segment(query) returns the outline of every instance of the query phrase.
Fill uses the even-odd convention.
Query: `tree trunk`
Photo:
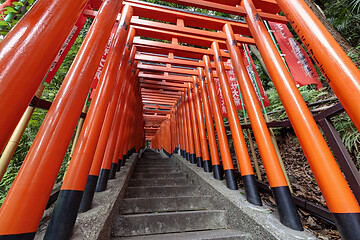
[[[265,64],[259,51],[255,45],[248,45],[251,51],[258,59],[259,60],[261,65],[265,72],[268,76],[271,79],[268,71]]]
[[[311,9],[317,17],[322,23],[329,32],[334,38],[341,47],[348,55],[350,52],[355,53],[358,55],[358,51],[347,42],[340,34],[331,24],[327,19],[323,13],[320,8],[314,1],[315,0],[304,0],[306,3]],[[360,68],[360,62],[354,62],[355,65],[359,68]]]

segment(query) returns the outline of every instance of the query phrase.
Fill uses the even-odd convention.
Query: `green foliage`
[[[349,117],[346,113],[342,113],[342,114],[332,118],[332,122],[335,128],[338,132],[343,142],[350,154],[353,158],[356,165],[359,170],[360,168],[360,134],[353,123]]]
[[[349,57],[354,61],[360,61],[360,30],[360,0],[333,0],[331,1],[324,1],[324,7],[325,5],[324,13],[329,21],[340,34],[355,48],[353,52],[349,53]]]
[[[266,91],[266,93],[270,102],[270,106],[266,108],[268,113],[273,112],[275,112],[269,115],[270,119],[275,120],[283,120],[287,118],[287,115],[285,111],[279,96],[276,91],[275,87],[271,87],[270,89]],[[314,102],[321,100],[322,97],[328,95],[328,92],[326,88],[324,88],[319,91],[317,91],[315,86],[311,85],[307,85],[305,86],[299,87],[298,89],[303,98],[305,102],[309,103]],[[268,84],[273,85],[273,82]]]
[[[0,206],[5,198],[7,193],[11,186],[26,156],[47,113],[46,110],[39,109],[35,109],[35,110],[23,135],[20,141],[15,153],[3,178],[0,183]],[[62,82],[65,77],[67,72],[71,65],[81,45],[92,22],[92,19],[88,19],[73,46],[70,50],[52,81],[51,84],[48,84],[47,83],[41,98],[52,102],[61,86]],[[65,173],[67,168],[70,155],[71,143],[65,156],[57,178],[56,183],[61,182]]]
[[[12,3],[12,6],[5,7],[6,10],[0,12],[0,19],[4,19],[0,21],[0,40],[4,38],[8,33],[16,24],[29,9],[34,4],[35,0],[30,0],[26,1],[24,0],[20,0]]]

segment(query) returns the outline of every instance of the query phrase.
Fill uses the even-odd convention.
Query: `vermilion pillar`
[[[182,95],[179,101],[179,105],[178,107],[180,115],[180,126],[181,134],[182,144],[181,148],[182,152],[182,156],[185,158],[187,158],[187,153],[186,155],[187,146],[186,148],[187,143],[186,136],[186,132],[184,120],[183,103],[183,98]]]
[[[233,98],[231,90],[230,85],[227,78],[224,65],[222,58],[220,54],[220,50],[219,46],[217,42],[213,42],[212,47],[214,54],[214,60],[217,72],[219,78],[220,86],[223,96],[226,109],[228,115],[228,119],[232,135],[235,150],[240,169],[241,175],[243,180],[246,193],[247,199],[250,203],[258,205],[262,205],[255,181],[254,173],[252,167],[242,130]]]
[[[32,8],[15,26],[0,43],[0,110],[1,114],[0,121],[0,153],[2,151],[34,95],[65,40],[85,7],[88,0],[80,0],[75,2],[70,0],[39,0]],[[10,231],[10,234],[18,232]],[[0,237],[2,232],[0,230]]]
[[[238,189],[235,175],[234,174],[234,169],[232,160],[228,144],[227,137],[220,108],[220,104],[217,95],[212,71],[209,56],[204,55],[203,60],[205,65],[205,69],[208,82],[209,98],[211,102],[211,105],[217,134],[220,151],[222,160],[223,168],[225,171],[225,175],[228,188],[234,190]]]
[[[337,96],[357,128],[360,132],[360,105],[358,104],[360,101],[360,72],[359,70],[320,21],[303,0],[286,1],[284,0],[277,0],[278,4],[301,40],[325,77]]]
[[[196,115],[200,139],[202,153],[204,169],[207,173],[212,171],[210,158],[209,153],[208,145],[207,142],[207,138],[205,130],[205,125],[203,116],[202,105],[201,103],[199,89],[200,89],[197,77],[193,76],[194,86],[194,96]]]
[[[298,215],[296,211],[296,207],[292,200],[292,197],[284,175],[268,129],[264,118],[262,114],[255,90],[244,63],[241,56],[232,28],[228,23],[223,28],[227,38],[226,42],[238,82],[243,99],[257,144],[265,169],[269,183],[273,193],[274,198],[279,200],[277,206],[281,219],[286,219],[286,225],[296,230],[303,230],[303,228]],[[251,184],[256,185],[254,175],[251,175]],[[249,184],[249,179],[244,179],[244,184]]]
[[[104,154],[99,153],[99,157],[103,158],[99,177],[96,189],[96,191],[103,191],[106,189],[107,183],[109,179],[111,174],[115,177],[115,171],[116,173],[118,159],[113,161],[113,157],[112,152],[114,147],[113,143],[109,143],[109,139],[104,147]],[[134,62],[133,60],[136,52],[136,48],[133,48],[131,51],[130,61],[128,57],[124,61],[126,67],[124,68],[125,74],[119,77],[127,79],[126,82],[130,81],[129,88],[125,90],[130,92],[123,95],[129,96],[129,101],[125,101],[123,108],[123,113],[128,114],[125,110],[125,105],[133,102],[133,95],[132,91],[134,91],[134,72],[131,71],[134,70]],[[115,131],[117,127],[114,126],[114,123],[109,123],[109,128],[110,134],[109,136],[113,135],[112,138],[113,138],[121,131]]]
[[[187,129],[188,135],[187,135],[189,151],[189,161],[194,164],[196,164],[196,156],[194,146],[193,125],[192,127],[190,112],[190,102],[188,92],[186,92],[184,100],[184,104],[185,120],[185,126]]]
[[[118,82],[114,89],[114,93],[110,105],[107,110],[104,121],[101,127],[101,133],[98,139],[95,151],[91,157],[92,161],[91,167],[88,173],[86,185],[79,209],[80,212],[84,212],[90,209],[91,207],[96,185],[97,184],[104,155],[111,129],[111,124],[110,120],[113,120],[114,109],[115,100],[118,101],[119,106],[122,102],[117,99],[123,100],[124,98],[122,90],[127,87],[129,87],[129,82],[124,80],[126,80],[127,69],[131,67],[128,61],[131,54],[129,48],[127,47],[123,50],[123,59],[117,67],[114,66],[114,69],[118,75],[113,77],[117,79]],[[135,34],[132,28],[128,34],[126,47],[127,46],[131,46],[134,35]],[[103,173],[102,175],[107,175]]]
[[[121,170],[120,169],[120,162],[119,164],[118,152],[115,152],[118,136],[118,135],[123,133],[119,131],[123,117],[126,113],[127,108],[123,104],[116,106],[120,111],[117,121],[112,124],[111,131],[112,131],[110,136],[112,141],[108,141],[105,152],[104,157],[103,164],[105,160],[106,161],[111,162],[110,172],[109,179],[114,179],[117,169]],[[136,47],[133,47],[130,57],[131,60],[128,63],[128,70],[125,76],[127,78],[127,82],[131,83],[129,89],[125,89],[128,91],[123,95],[129,96],[131,93],[130,89],[133,91],[136,90],[136,75],[138,72],[136,71],[137,61],[134,61],[136,51]],[[131,145],[131,147],[134,147],[131,151],[135,151],[135,145]],[[135,124],[130,127],[134,129]],[[132,136],[134,140],[136,136]],[[134,144],[135,139],[133,143]],[[136,93],[137,95],[137,90]]]
[[[248,14],[246,18],[253,37],[268,69],[272,80],[283,104],[287,114],[301,145],[320,188],[329,209],[333,214],[335,218],[337,226],[344,238],[351,239],[360,235],[360,207],[343,176],[310,112],[295,85],[293,80],[276,49],[261,19],[257,18],[258,14],[253,4],[250,0],[243,0],[243,4]],[[314,28],[318,27],[315,24]]]
[[[71,67],[68,72],[58,93],[48,112],[27,156],[0,210],[0,236],[9,235],[16,239],[16,235],[22,234],[27,237],[22,239],[32,239],[38,227],[59,170],[75,128],[95,73],[121,5],[121,1],[111,0],[106,0],[103,3]],[[48,8],[49,5],[45,2],[46,12],[51,12]],[[48,21],[42,25],[47,25],[52,20],[46,19]],[[20,62],[16,62],[18,66],[25,65]],[[42,47],[41,51],[47,54]],[[63,24],[58,24],[57,27],[61,26]],[[98,34],[100,30],[103,34]]]
[[[123,104],[122,97],[116,107],[116,111],[118,113],[111,126],[111,131],[105,152],[104,159],[105,160],[109,159],[111,162],[111,166],[110,170],[109,179],[114,179],[118,168],[119,163],[118,158],[118,153],[115,154],[115,150],[118,137],[119,133],[120,135],[119,129],[121,124],[121,120],[125,112],[122,111]],[[128,65],[124,77],[126,79],[126,83],[131,82],[136,82],[136,73],[137,61],[134,61],[136,51],[136,47],[134,45],[130,54],[130,61],[128,61]],[[127,93],[123,94],[123,90],[119,94],[128,95]],[[134,87],[132,84],[130,88]],[[122,76],[119,77],[122,78]],[[134,142],[135,144],[135,139]]]
[[[191,83],[188,83],[189,105],[190,114],[191,118],[192,130],[193,130],[194,142],[195,146],[196,162],[198,167],[203,167],[203,161],[202,156],[200,139],[199,132],[198,123],[196,117],[196,111],[194,101],[193,91],[193,87]]]
[[[206,125],[206,129],[208,134],[208,138],[212,165],[213,175],[215,179],[222,180],[223,178],[223,173],[222,171],[223,169],[220,162],[218,149],[216,139],[213,119],[211,113],[209,98],[209,96],[206,85],[205,74],[203,68],[198,68],[201,89],[201,93],[200,93],[202,100],[205,118]],[[211,69],[208,70],[209,74],[211,73]]]
[[[75,223],[83,192],[87,183],[90,168],[102,128],[105,116],[112,122],[115,108],[108,107],[117,103],[122,79],[116,77],[119,68],[128,30],[122,23],[129,23],[132,15],[132,8],[128,5],[123,8],[121,23],[118,26],[114,39],[104,66],[104,72],[101,76],[95,95],[90,106],[73,155],[62,185],[51,220],[49,224],[45,235],[45,239],[65,239],[70,237]],[[127,40],[131,43],[135,33],[131,30]],[[68,207],[71,204],[71,208]]]

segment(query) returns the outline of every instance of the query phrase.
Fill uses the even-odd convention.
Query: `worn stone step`
[[[188,176],[184,173],[135,173],[131,175],[132,179],[171,179],[182,178],[184,179]]]
[[[189,178],[184,179],[182,178],[175,178],[173,179],[131,179],[128,186],[130,187],[143,186],[190,186],[188,185],[192,186],[193,182],[193,180]]]
[[[133,239],[140,240],[191,240],[229,240],[252,240],[251,235],[236,230],[228,229],[221,229],[219,230],[202,231],[178,233],[160,234],[143,236],[127,237],[113,237],[112,240],[135,240]]]
[[[199,191],[198,187],[190,186],[161,186],[151,187],[147,186],[145,187],[128,187],[125,194],[125,198],[136,198],[157,197],[168,197],[189,196],[199,196],[201,195]]]
[[[181,169],[179,168],[136,168],[135,170],[134,168],[134,173],[180,173],[181,171]]]
[[[222,229],[226,228],[227,224],[226,214],[225,211],[219,210],[205,210],[201,211],[172,212],[162,213],[137,214],[131,215],[121,215],[115,218],[113,229],[113,236],[135,236],[165,233],[186,232],[190,231],[209,230]]]
[[[181,168],[177,165],[138,165],[134,168],[137,169],[179,169]]]
[[[213,209],[212,201],[210,196],[195,197],[191,196],[185,197],[169,197],[135,198],[125,198],[122,202],[121,211],[120,209],[121,214],[147,213],[156,212],[182,211],[191,210],[198,210]]]
[[[136,167],[142,166],[147,167],[151,167],[166,166],[177,166],[176,163],[170,162],[141,162],[137,163]]]

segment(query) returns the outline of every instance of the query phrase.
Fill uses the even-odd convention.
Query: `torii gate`
[[[61,189],[54,213],[44,239],[69,239],[78,213],[90,209],[94,192],[105,190],[108,179],[114,177],[130,153],[138,151],[145,146],[145,139],[152,139],[152,148],[163,149],[169,153],[180,151],[181,155],[205,170],[214,172],[215,178],[221,179],[223,170],[229,189],[237,189],[236,179],[214,85],[214,77],[219,78],[241,174],[248,200],[252,204],[261,205],[253,171],[223,63],[223,59],[231,59],[266,172],[279,212],[281,223],[297,231],[303,229],[291,198],[291,194],[254,91],[239,52],[238,43],[256,44],[264,60],[274,84],[328,206],[344,239],[356,239],[360,234],[360,207],[340,170],[315,121],[297,89],[293,80],[269,36],[262,19],[291,24],[326,78],[355,125],[360,131],[360,72],[307,6],[303,0],[230,0],[225,2],[218,0],[169,0],[169,2],[242,16],[247,21],[238,21],[197,14],[134,0],[75,1],[39,0],[0,44],[0,148],[4,148],[66,38],[80,15],[95,19],[51,107],[16,179],[0,211],[0,238],[5,239],[33,239],[67,148],[71,139],[98,65],[115,22],[119,22],[96,92],[91,104]],[[215,129],[218,137],[222,166],[216,144]],[[138,37],[154,38],[169,41],[163,42],[147,40]],[[88,4],[98,11],[85,9]],[[281,10],[285,16],[276,15]]]

